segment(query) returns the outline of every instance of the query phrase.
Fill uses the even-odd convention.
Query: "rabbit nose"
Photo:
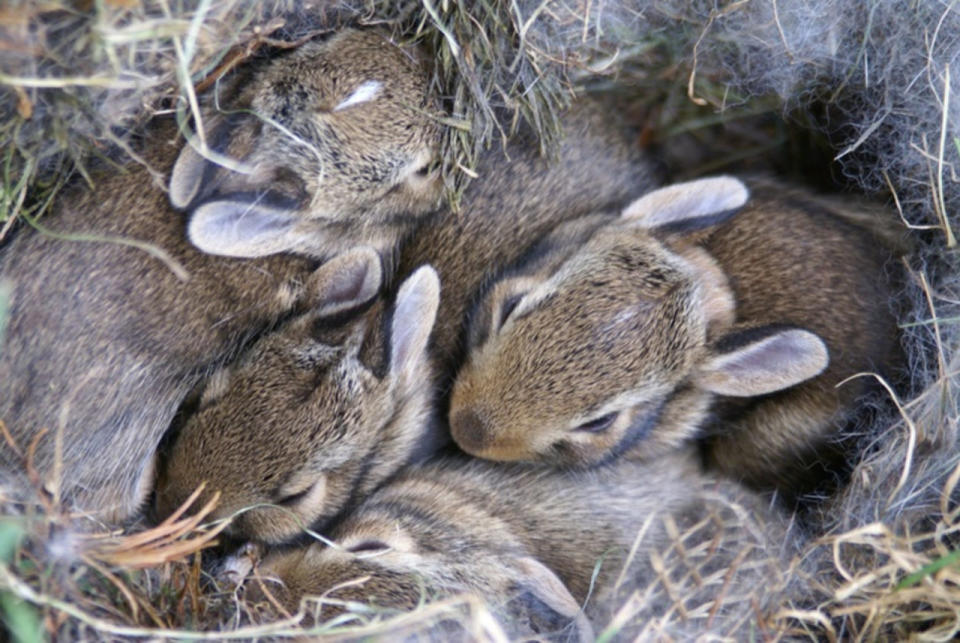
[[[489,423],[480,415],[472,409],[464,409],[456,412],[451,419],[451,429],[452,435],[457,444],[467,452],[475,455],[485,449],[492,441],[492,434]]]

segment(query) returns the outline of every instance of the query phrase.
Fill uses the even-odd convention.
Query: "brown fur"
[[[808,329],[820,337],[831,355],[830,367],[816,379],[787,390],[756,398],[743,414],[724,416],[710,447],[719,469],[758,485],[790,484],[805,464],[798,456],[835,435],[864,389],[860,381],[837,391],[833,387],[845,376],[890,365],[898,349],[885,273],[892,251],[844,211],[812,197],[758,184],[752,202],[724,223],[684,233],[632,227],[628,218],[603,227],[581,244],[562,243],[552,250],[554,258],[512,271],[496,284],[482,305],[496,311],[510,295],[523,295],[502,328],[481,317],[489,332],[471,329],[472,345],[467,363],[458,375],[451,402],[451,426],[455,440],[472,454],[499,460],[543,460],[573,464],[593,464],[627,452],[636,457],[653,457],[700,433],[711,417],[712,390],[728,387],[723,360],[744,346],[762,344],[764,336],[783,339],[792,353],[784,357],[772,352],[770,360],[787,380],[802,381],[782,360],[791,358],[808,371],[816,361],[817,341],[812,335],[778,328],[780,324]],[[608,425],[588,424],[607,415]],[[649,290],[650,281],[659,284],[659,292]]]
[[[511,263],[558,224],[602,210],[615,210],[654,184],[653,169],[632,140],[630,130],[610,114],[606,103],[584,99],[563,116],[564,137],[554,157],[542,158],[531,141],[518,141],[505,152],[495,151],[485,158],[479,168],[480,177],[471,184],[463,197],[463,211],[440,210],[414,232],[400,250],[398,274],[403,275],[426,262],[437,268],[443,285],[441,307],[431,345],[445,372],[454,366],[460,357],[463,321],[479,288],[503,267]]]
[[[294,304],[311,270],[303,259],[280,257],[250,262],[209,256],[191,247],[184,238],[182,217],[167,206],[165,193],[153,184],[148,170],[138,166],[119,174],[99,177],[96,191],[79,187],[65,194],[43,224],[57,234],[80,233],[136,239],[163,248],[190,273],[188,281],[181,281],[169,268],[140,249],[109,242],[67,241],[24,228],[0,254],[0,273],[13,284],[9,324],[0,354],[0,379],[5,385],[0,401],[0,414],[23,452],[42,429],[49,431],[38,441],[34,464],[44,484],[81,509],[106,511],[101,517],[121,519],[135,512],[152,485],[152,454],[181,400],[210,367],[227,358],[257,331],[263,329]],[[160,171],[168,170],[178,149],[169,144],[174,128],[161,126],[147,148],[148,160]],[[5,443],[0,448],[3,469],[22,476],[24,464]],[[61,462],[55,466],[56,434],[62,434]]]
[[[260,573],[277,577],[282,585],[267,585],[293,611],[305,595],[322,596],[332,602],[322,606],[317,620],[324,621],[344,611],[342,600],[408,610],[421,603],[461,593],[474,593],[511,618],[514,635],[552,635],[575,619],[581,605],[600,627],[634,589],[645,593],[635,616],[622,635],[657,618],[680,623],[688,634],[711,628],[728,636],[748,631],[756,616],[777,593],[782,555],[790,551],[780,518],[741,488],[703,476],[690,454],[677,454],[647,465],[626,460],[588,472],[561,472],[456,459],[408,469],[351,513],[331,532],[336,548],[317,544],[268,556]],[[673,593],[677,586],[688,583],[692,573],[699,579],[699,587],[682,596]],[[762,583],[765,594],[745,599]],[[589,636],[590,626],[580,623],[582,637]],[[636,541],[638,548],[628,564],[628,553]]]
[[[600,461],[613,456],[639,426],[644,433],[642,447],[651,454],[676,446],[677,437],[663,426],[647,434],[646,418],[655,422],[664,399],[682,384],[705,353],[707,323],[695,269],[644,231],[606,225],[583,243],[562,246],[568,257],[561,265],[542,264],[548,271],[512,277],[505,289],[523,289],[524,298],[500,326],[501,311],[493,313],[489,332],[471,350],[468,364],[458,375],[451,403],[451,425],[456,442],[470,453],[495,460],[530,459],[531,455],[569,464]],[[617,396],[614,390],[629,397],[629,406],[642,405],[636,416],[622,417],[609,430],[598,433],[563,431],[564,443],[558,444],[550,427],[561,426],[588,410],[603,416],[601,408]],[[698,423],[685,421],[688,415],[705,410],[703,402],[694,402],[682,394],[670,404],[682,418],[676,430],[694,431]],[[593,386],[576,381],[588,373],[597,379]]]
[[[76,508],[101,512],[102,519],[121,520],[135,512],[152,486],[152,454],[182,399],[205,375],[230,358],[255,335],[297,305],[312,267],[305,259],[278,257],[255,261],[224,259],[199,252],[184,239],[184,217],[173,210],[145,167],[137,165],[120,173],[100,174],[95,190],[78,187],[61,196],[43,224],[55,233],[121,237],[147,242],[166,251],[189,272],[189,281],[182,281],[163,264],[141,250],[117,243],[68,241],[25,228],[0,252],[0,276],[13,284],[9,326],[0,353],[0,414],[24,454],[40,430],[49,431],[38,443],[33,464],[45,486]],[[400,211],[423,212],[437,200],[435,188],[409,191],[403,168],[428,162],[437,129],[421,112],[427,89],[423,71],[376,32],[347,32],[322,43],[309,43],[275,61],[240,72],[220,99],[229,109],[252,107],[324,153],[291,142],[290,136],[248,114],[221,127],[216,116],[207,121],[212,144],[222,141],[226,152],[254,167],[256,172],[242,178],[204,161],[194,152],[172,146],[177,132],[170,122],[157,125],[144,146],[144,157],[154,169],[166,176],[176,164],[170,197],[193,210],[239,192],[256,198],[241,209],[252,218],[260,201],[271,202],[275,191],[300,208],[286,212],[298,226],[311,217],[335,217],[313,221],[305,233],[321,240],[320,229],[329,223],[338,241],[309,247],[315,256],[364,239],[388,248],[411,222],[389,218]],[[326,103],[346,97],[371,74],[385,83],[377,99],[338,111]],[[24,460],[4,443],[0,447],[1,470],[23,479]],[[385,227],[357,221],[366,207]],[[318,181],[321,161],[325,180]],[[317,116],[304,122],[303,112]]]
[[[323,258],[358,244],[373,244],[379,250],[391,250],[406,229],[438,204],[442,186],[436,161],[440,128],[435,116],[438,110],[427,89],[428,79],[415,51],[404,51],[390,43],[383,32],[345,30],[322,41],[310,42],[259,67],[253,66],[228,82],[227,95],[209,99],[204,118],[208,143],[215,151],[244,165],[246,174],[203,159],[193,146],[185,146],[171,179],[171,200],[191,212],[190,239],[208,253],[253,257],[288,250]]]
[[[327,493],[323,511],[297,509],[294,515],[265,509],[245,513],[233,528],[239,535],[276,542],[293,536],[299,528],[327,518],[351,498],[363,498],[377,482],[408,460],[413,437],[423,437],[405,417],[393,417],[398,407],[390,377],[372,374],[347,350],[331,351],[323,364],[302,366],[292,357],[317,338],[304,337],[295,323],[272,338],[265,338],[236,371],[211,385],[225,391],[221,400],[191,419],[172,448],[161,484],[160,513],[169,513],[203,480],[224,494],[218,516],[255,504],[281,501],[290,491],[273,479],[295,476],[308,486],[310,477],[329,479],[333,468],[342,490]],[[430,352],[439,367],[448,370],[456,354],[462,319],[474,292],[498,263],[511,260],[559,220],[580,215],[596,204],[623,205],[639,186],[649,186],[649,169],[618,126],[611,127],[596,105],[585,103],[567,116],[567,134],[555,160],[542,159],[530,144],[518,144],[509,150],[509,159],[502,151],[492,152],[481,166],[481,177],[465,192],[463,212],[439,211],[400,249],[399,274],[407,275],[426,262],[436,267],[442,282],[440,306]],[[336,331],[345,337],[364,336],[370,351],[383,354],[390,350],[391,340],[380,324],[352,320]],[[418,382],[422,392],[406,392],[424,404],[432,395],[430,374],[423,372]],[[375,458],[381,465],[377,472],[348,473],[365,466],[364,459]],[[377,434],[388,435],[393,431],[405,438],[397,445],[378,442]]]
[[[425,348],[436,310],[438,282],[428,283],[423,272],[417,274],[391,306],[377,296],[380,265],[377,261],[377,285],[351,304],[362,307],[357,311],[325,310],[323,304],[258,341],[240,360],[210,379],[198,412],[184,425],[160,471],[157,498],[160,515],[170,514],[204,481],[208,485],[199,502],[205,502],[215,491],[222,494],[213,517],[222,518],[244,509],[228,528],[235,536],[277,542],[292,538],[311,525],[320,526],[354,500],[363,497],[430,443],[431,430],[427,421],[433,400]],[[392,353],[405,341],[410,352],[404,364]],[[420,334],[412,341],[405,338],[408,330]]]
[[[805,328],[817,334],[827,344],[831,364],[818,378],[751,404],[748,411],[723,418],[709,442],[710,459],[720,470],[759,485],[779,484],[784,487],[798,479],[803,469],[823,454],[824,441],[836,435],[857,411],[857,401],[872,387],[873,378],[858,378],[840,385],[843,380],[861,372],[877,372],[890,378],[902,361],[898,329],[891,305],[899,267],[892,257],[904,251],[900,228],[888,212],[852,200],[824,199],[776,183],[753,181],[751,202],[731,221],[715,230],[702,246],[715,257],[729,277],[736,300],[737,324],[752,326],[781,323]]]

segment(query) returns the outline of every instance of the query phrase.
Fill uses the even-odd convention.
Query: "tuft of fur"
[[[954,145],[960,121],[960,77],[948,70],[960,61],[960,8],[945,0],[873,2],[818,0],[809,3],[802,0],[742,3],[724,10],[682,0],[655,0],[650,7],[663,17],[662,27],[671,32],[682,20],[688,38],[702,38],[694,48],[690,40],[683,43],[695,77],[692,95],[733,111],[765,96],[774,95],[786,113],[807,115],[813,127],[829,135],[845,177],[865,192],[895,192],[913,224],[944,225],[947,217],[959,207],[960,187],[951,177],[960,152]],[[939,167],[941,153],[948,165]]]

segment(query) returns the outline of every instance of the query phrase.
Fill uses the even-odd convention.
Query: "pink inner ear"
[[[256,257],[292,249],[292,241],[288,238],[297,220],[289,210],[270,207],[255,203],[236,200],[220,200],[205,203],[194,210],[188,225],[188,235],[192,243],[205,252],[229,256],[246,257]]]
[[[645,228],[657,228],[690,222],[712,215],[733,211],[743,206],[747,201],[749,193],[745,185],[734,177],[720,176],[706,178],[667,186],[653,191],[636,200],[623,211],[622,216],[627,219],[634,219]]]
[[[394,371],[407,370],[424,351],[435,321],[439,300],[440,282],[436,272],[431,266],[423,266],[404,282],[398,293],[392,321],[391,367]]]
[[[721,395],[742,396],[755,396],[779,391],[814,377],[823,371],[829,363],[827,348],[821,339],[813,333],[799,329],[778,332],[759,340],[715,356],[710,360],[698,378],[699,385],[704,389]],[[727,337],[736,340],[737,333]]]
[[[366,246],[355,248],[335,257],[319,267],[313,275],[314,284],[309,288],[323,313],[331,313],[368,302],[378,294],[382,279],[382,271],[379,253]]]
[[[797,348],[786,343],[775,342],[764,346],[762,350],[746,351],[737,354],[724,363],[723,370],[729,375],[735,377],[739,374],[747,376],[754,376],[759,373],[768,372],[773,373],[779,364],[787,364],[797,357]]]
[[[746,373],[769,372],[773,377],[785,371],[810,370],[822,370],[826,364],[818,368],[819,346],[823,343],[810,333],[803,331],[788,331],[774,336],[759,343],[757,350],[744,350],[728,363],[726,370]],[[813,337],[816,342],[810,342]]]
[[[365,301],[375,294],[376,285],[371,283],[374,279],[373,270],[379,270],[379,266],[373,266],[368,262],[363,262],[355,265],[347,266],[344,270],[336,272],[330,279],[324,292],[325,300],[332,302]]]
[[[180,153],[173,167],[169,182],[169,199],[174,208],[181,209],[186,208],[198,193],[204,174],[206,161],[187,143]]]

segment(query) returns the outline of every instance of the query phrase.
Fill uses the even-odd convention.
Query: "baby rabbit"
[[[235,536],[278,542],[292,538],[312,524],[321,524],[353,501],[364,497],[422,449],[429,448],[429,419],[432,397],[426,347],[439,299],[439,280],[431,267],[421,267],[403,282],[391,305],[378,296],[383,274],[379,255],[370,248],[359,248],[339,255],[319,268],[312,291],[306,294],[313,308],[260,340],[237,362],[214,374],[206,388],[198,412],[185,423],[160,471],[157,492],[159,514],[171,514],[202,482],[207,481],[204,500],[218,490],[222,493],[213,517],[222,518],[248,507],[228,527]]]
[[[189,210],[189,239],[204,252],[237,257],[258,257],[286,250],[322,258],[359,244],[371,244],[380,251],[391,249],[416,220],[438,204],[442,189],[437,160],[440,131],[426,73],[416,58],[418,52],[401,50],[377,30],[362,31],[347,29],[321,41],[311,41],[289,53],[243,71],[229,82],[228,97],[214,96],[202,119],[213,154],[201,155],[197,136],[183,148],[170,177],[170,200],[174,207]],[[225,156],[235,161],[232,170],[216,162]]]
[[[620,633],[624,636],[660,630],[686,636],[706,632],[735,637],[757,628],[757,617],[776,597],[782,562],[792,549],[781,518],[743,488],[705,476],[690,453],[677,453],[648,464],[623,459],[592,471],[548,470],[453,458],[406,469],[337,524],[330,534],[336,546],[317,543],[268,555],[259,571],[268,591],[293,612],[304,595],[322,597],[313,617],[321,623],[351,610],[350,605],[369,606],[378,611],[412,610],[424,603],[464,593],[477,594],[506,618],[512,638],[537,635],[553,640],[566,632],[570,639],[592,640],[589,618],[602,627],[634,591],[639,591],[636,613]],[[257,583],[248,583],[248,591],[257,592]]]
[[[496,150],[483,159],[478,170],[481,177],[470,184],[464,195],[460,214],[447,209],[438,211],[420,225],[401,246],[397,262],[402,276],[426,262],[435,267],[443,285],[440,310],[431,344],[441,377],[448,377],[463,353],[461,342],[464,318],[481,286],[503,266],[509,265],[558,224],[605,210],[615,211],[655,184],[651,161],[641,153],[629,128],[613,116],[601,100],[583,98],[562,117],[564,136],[553,158],[542,158],[532,142],[521,138],[506,151]]]
[[[120,173],[98,175],[96,190],[77,187],[62,195],[42,223],[53,235],[24,227],[0,252],[0,280],[13,283],[9,324],[0,351],[0,416],[15,438],[19,451],[0,441],[0,477],[25,477],[25,454],[43,429],[31,463],[45,486],[76,509],[98,512],[107,521],[119,521],[135,513],[153,484],[152,463],[155,448],[187,392],[255,336],[297,306],[315,264],[302,258],[276,257],[255,261],[228,259],[199,252],[184,239],[184,217],[170,208],[167,194],[152,183],[150,171],[138,164]],[[323,43],[311,43],[275,61],[239,74],[236,102],[223,98],[234,109],[260,110],[267,121],[239,111],[207,119],[215,148],[241,158],[256,171],[240,179],[209,164],[187,148],[177,157],[169,196],[174,205],[190,207],[195,223],[213,217],[202,228],[248,237],[247,224],[254,220],[267,238],[284,229],[278,203],[297,192],[298,218],[314,212],[333,217],[327,205],[355,220],[366,206],[388,219],[381,237],[381,226],[315,218],[307,229],[291,225],[285,234],[314,234],[326,220],[337,242],[311,248],[316,257],[347,242],[343,226],[352,226],[380,246],[407,220],[395,213],[427,209],[436,192],[413,187],[431,178],[412,178],[432,154],[434,126],[406,107],[422,105],[428,88],[422,72],[374,32],[347,32]],[[143,149],[150,167],[169,173],[179,150],[170,144],[177,134],[172,122],[154,128]],[[146,242],[164,251],[186,271],[185,281],[156,259],[116,238]],[[321,122],[300,126],[297,117],[313,113],[329,100],[328,114],[316,116]],[[379,114],[390,116],[374,136],[368,129]],[[93,235],[99,242],[67,241],[62,235]],[[254,215],[269,209],[273,222]],[[227,218],[217,217],[245,199]]]
[[[243,514],[232,529],[244,537],[275,542],[292,538],[301,527],[322,522],[344,504],[348,476],[336,493],[323,487],[330,484],[328,472],[345,465],[347,453],[358,460],[350,465],[361,468],[370,485],[356,487],[353,500],[364,497],[380,474],[400,467],[408,457],[408,447],[375,449],[369,442],[390,422],[406,422],[390,415],[398,404],[389,385],[395,378],[382,356],[379,368],[363,367],[349,349],[329,350],[318,374],[310,381],[311,398],[327,403],[301,406],[304,395],[300,376],[274,377],[273,371],[293,371],[296,352],[280,357],[271,349],[258,349],[230,379],[229,393],[186,425],[174,442],[160,486],[160,514],[169,513],[206,479],[209,493],[219,489],[223,498],[218,515],[227,515],[242,507],[268,502],[297,507],[288,519],[274,518],[279,512],[265,510]],[[518,142],[508,152],[492,151],[481,166],[481,176],[465,192],[463,213],[441,210],[428,219],[402,247],[397,258],[387,257],[387,276],[396,272],[390,266],[397,262],[401,279],[428,262],[436,267],[443,284],[430,351],[434,373],[449,374],[457,354],[461,324],[472,295],[499,262],[510,261],[559,221],[588,212],[599,204],[611,207],[627,202],[638,186],[650,185],[650,170],[619,126],[592,103],[585,102],[566,115],[567,132],[556,159],[542,159],[530,142]],[[374,355],[388,355],[393,339],[380,329],[385,323],[338,313],[326,325],[344,338],[365,337],[363,350]],[[263,344],[313,342],[294,326],[275,339],[265,339]],[[352,373],[361,371],[382,384],[360,393]],[[425,401],[434,378],[424,371],[419,383]],[[316,483],[317,498],[301,498],[298,494]],[[356,418],[358,429],[344,429],[342,415]],[[278,480],[262,473],[277,468],[290,480]],[[225,388],[214,377],[213,390]],[[428,450],[431,439],[423,439],[422,449]],[[273,353],[260,367],[258,358]]]
[[[897,351],[897,335],[883,270],[893,253],[840,207],[775,185],[757,184],[748,205],[746,187],[732,178],[715,178],[670,186],[646,195],[627,208],[621,219],[597,230],[582,244],[561,244],[534,254],[534,260],[507,273],[489,289],[471,323],[469,358],[457,377],[451,399],[451,428],[455,441],[470,454],[497,460],[525,460],[589,466],[624,454],[649,458],[700,434],[710,421],[718,428],[709,445],[710,457],[721,470],[756,485],[788,484],[803,466],[802,459],[836,434],[865,388],[859,380],[834,388],[847,376],[889,365]],[[730,407],[744,399],[741,409],[712,404],[717,397]]]

